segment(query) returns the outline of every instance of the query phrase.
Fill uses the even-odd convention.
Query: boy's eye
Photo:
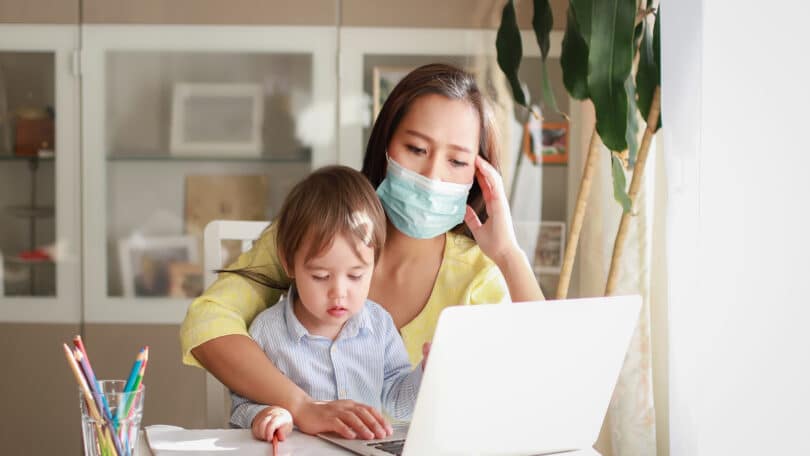
[[[350,280],[357,281],[363,278],[363,274],[349,274],[348,276]]]
[[[320,281],[324,281],[328,279],[330,277],[327,275],[312,275],[312,278],[315,280]]]
[[[421,155],[426,153],[426,149],[418,147],[411,145],[406,145],[406,148],[411,152],[418,155]]]

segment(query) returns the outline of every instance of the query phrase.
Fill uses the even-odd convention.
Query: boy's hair
[[[308,244],[308,251],[304,252],[306,262],[330,247],[337,234],[359,241],[373,249],[375,263],[385,242],[386,222],[384,211],[374,189],[366,177],[354,169],[344,166],[327,166],[317,170],[294,186],[286,198],[275,222],[277,225],[276,244],[279,257],[291,272],[294,267],[294,260],[299,251]]]

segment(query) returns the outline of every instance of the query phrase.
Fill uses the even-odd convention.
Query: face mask
[[[433,180],[405,168],[398,164],[389,157],[386,177],[376,190],[388,217],[396,228],[408,236],[419,239],[429,239],[445,233],[463,221],[466,212],[467,198],[472,184],[458,184]]]

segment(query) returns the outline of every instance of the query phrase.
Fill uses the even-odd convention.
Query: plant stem
[[[647,124],[639,150],[628,194],[631,201],[631,211],[623,212],[615,240],[605,291],[605,296],[609,296],[614,292],[618,276],[618,270],[620,259],[622,255],[631,218],[633,214],[636,199],[640,189],[646,163],[652,138],[655,133],[660,111],[660,86],[656,86],[647,120]]]
[[[590,142],[589,150],[578,193],[575,209],[568,236],[568,241],[566,246],[556,294],[556,299],[565,299],[567,295],[578,243],[587,205],[587,200],[590,192],[594,170],[601,144],[601,140],[598,135],[594,127]]]

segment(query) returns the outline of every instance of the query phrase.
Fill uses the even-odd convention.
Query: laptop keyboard
[[[382,442],[369,443],[368,446],[372,447],[385,452],[395,455],[400,456],[402,453],[405,441],[403,438],[399,440],[394,440]]]

